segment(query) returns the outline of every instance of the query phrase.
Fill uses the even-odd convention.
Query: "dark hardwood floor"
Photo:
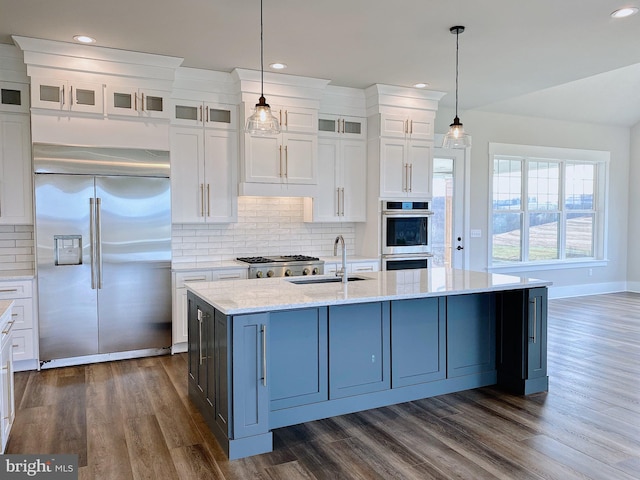
[[[508,395],[490,387],[367,411],[275,430],[275,452],[229,463],[187,396],[187,370],[185,354],[15,374],[17,413],[7,453],[78,453],[81,479],[384,479],[621,479],[640,479],[640,294],[623,293],[549,301],[549,393],[524,397]]]

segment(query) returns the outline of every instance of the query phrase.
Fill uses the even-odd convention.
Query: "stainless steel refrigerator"
[[[135,352],[131,356],[159,353],[155,350],[171,346],[171,226],[169,168],[169,153],[164,151],[80,147],[34,144],[33,149],[35,180],[35,225],[41,362],[117,352]]]

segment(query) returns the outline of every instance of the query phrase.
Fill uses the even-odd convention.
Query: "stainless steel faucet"
[[[338,235],[334,242],[334,256],[337,255],[337,250],[339,242],[341,244],[342,254],[342,269],[336,272],[336,276],[342,276],[342,283],[347,283],[348,279],[346,259],[346,247],[344,239],[342,235]]]

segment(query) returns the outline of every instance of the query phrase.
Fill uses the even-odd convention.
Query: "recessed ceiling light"
[[[73,38],[75,41],[87,44],[94,43],[97,41],[93,38],[85,35],[75,35]]]
[[[416,88],[421,88],[419,89],[425,88],[430,85],[427,83],[417,83],[413,85]]]
[[[623,18],[636,14],[640,10],[636,7],[625,7],[617,10],[611,13],[611,17],[614,18]]]
[[[287,68],[287,65],[283,63],[273,63],[269,65],[270,67],[270,68],[274,69],[279,70]]]

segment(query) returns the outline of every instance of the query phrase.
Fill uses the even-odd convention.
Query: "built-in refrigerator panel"
[[[146,351],[156,355],[158,349],[168,349],[171,344],[171,232],[169,154],[164,151],[100,148],[34,144],[33,150],[35,181],[36,215],[35,227],[40,336],[40,361],[45,361],[119,352]]]
[[[99,330],[99,349],[100,353],[167,347],[171,345],[171,286],[170,271],[171,249],[170,182],[168,178],[134,177],[96,177],[96,198],[100,199],[100,215],[99,238],[101,264],[99,268],[101,275],[98,293]]]
[[[94,354],[98,352],[98,317],[96,292],[92,288],[90,221],[90,198],[94,197],[94,177],[44,174],[35,176],[37,221],[36,225],[40,347],[40,358],[44,360]],[[80,264],[73,264],[69,261],[56,262],[56,257],[71,258],[76,243],[81,249]]]

